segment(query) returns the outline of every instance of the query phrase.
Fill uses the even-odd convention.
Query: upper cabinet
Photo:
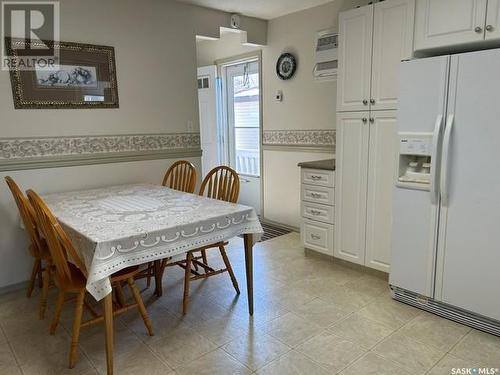
[[[415,29],[415,50],[427,50],[469,46],[479,46],[489,41],[500,39],[500,0],[417,0],[416,6]]]
[[[500,40],[500,0],[488,0],[487,9],[487,13],[485,31],[485,40]]]
[[[413,46],[414,12],[415,6],[414,1],[402,0],[393,0],[377,3],[374,7],[373,45],[372,64],[371,91],[371,110],[382,110],[397,109],[397,103],[399,88],[399,66],[402,60],[406,60],[412,58]]]
[[[341,13],[339,17],[339,65],[337,103],[337,112],[397,109],[397,102],[399,65],[402,60],[411,58],[413,47],[413,34],[415,1],[411,0],[388,0],[376,4],[365,6]]]
[[[373,16],[373,5],[371,5],[344,12],[339,15],[339,64],[337,104],[337,111],[356,111],[367,110],[369,105],[372,50]]]

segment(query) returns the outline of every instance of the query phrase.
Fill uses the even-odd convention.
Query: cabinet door
[[[484,26],[486,14],[486,8],[487,0],[417,0],[416,7],[415,30],[415,50],[435,48],[470,43],[484,40]]]
[[[413,35],[415,0],[388,0],[374,5],[374,20],[373,45],[371,99],[371,110],[378,110],[397,109],[399,86],[399,71],[401,60],[411,59],[413,50]]]
[[[396,111],[371,112],[370,126],[369,149],[367,203],[366,253],[365,265],[388,273],[391,255],[392,221],[392,203],[397,145],[396,138],[397,133],[396,116]]]
[[[335,240],[334,253],[336,257],[359,264],[365,264],[366,200],[367,186],[368,146],[369,130],[368,119],[368,112],[354,112],[349,113],[338,113],[337,120],[336,179],[335,202]]]
[[[485,40],[491,40],[500,39],[500,0],[488,0],[485,33]]]
[[[373,5],[371,5],[344,12],[339,15],[339,70],[337,92],[337,111],[360,111],[367,110],[369,105],[370,93],[371,59],[372,51]]]

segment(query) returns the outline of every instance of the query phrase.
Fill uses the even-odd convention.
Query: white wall
[[[8,72],[0,71],[0,138],[13,137],[162,133],[199,132],[196,74],[196,35],[219,36],[220,26],[229,27],[230,14],[179,3],[172,0],[65,0],[60,2],[61,20],[61,40],[115,46],[120,109],[46,110],[14,110],[10,80]],[[166,169],[173,160],[152,160],[135,162],[17,171],[0,174],[1,179],[6,175],[10,175],[21,185],[22,189],[33,188],[41,193],[45,193],[135,182],[160,182]],[[17,210],[5,182],[0,181],[0,289],[28,279],[31,262],[26,250],[26,238],[19,226]],[[266,43],[267,21],[242,16],[242,25],[248,32],[246,36],[248,41]],[[199,158],[192,158],[193,162],[199,167]],[[188,129],[188,121],[193,123],[192,129]]]
[[[314,66],[315,38],[318,31],[331,28],[338,29],[338,12],[367,4],[369,0],[337,0],[330,3],[270,20],[268,24],[267,45],[260,48],[241,46],[237,35],[223,35],[220,41],[204,41],[198,43],[198,66],[213,64],[215,60],[229,57],[262,48],[263,78],[263,130],[296,130],[335,129],[336,113],[336,81],[322,82],[314,81],[312,74]],[[333,153],[317,153],[297,149],[296,151],[266,150],[263,157],[264,179],[264,217],[270,220],[297,227],[299,222],[300,183],[297,162],[323,159],[333,157]],[[298,69],[292,80],[282,81],[276,76],[275,69],[276,60],[282,52],[292,52],[298,60]],[[274,97],[277,90],[283,90],[283,102],[275,103]]]

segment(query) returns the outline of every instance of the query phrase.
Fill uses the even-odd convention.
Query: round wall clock
[[[292,54],[288,53],[283,53],[278,59],[276,66],[276,72],[279,78],[286,80],[292,78],[296,70],[297,66],[296,59]]]

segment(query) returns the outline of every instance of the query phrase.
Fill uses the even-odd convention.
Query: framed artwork
[[[10,69],[10,73],[15,109],[67,109],[90,108],[118,108],[119,105],[114,47],[67,42],[55,42],[49,41],[59,48],[59,64],[53,68],[49,69],[34,66],[33,70]],[[22,58],[24,43],[30,43],[36,48],[36,41],[26,42],[22,40],[6,38],[7,55]]]

